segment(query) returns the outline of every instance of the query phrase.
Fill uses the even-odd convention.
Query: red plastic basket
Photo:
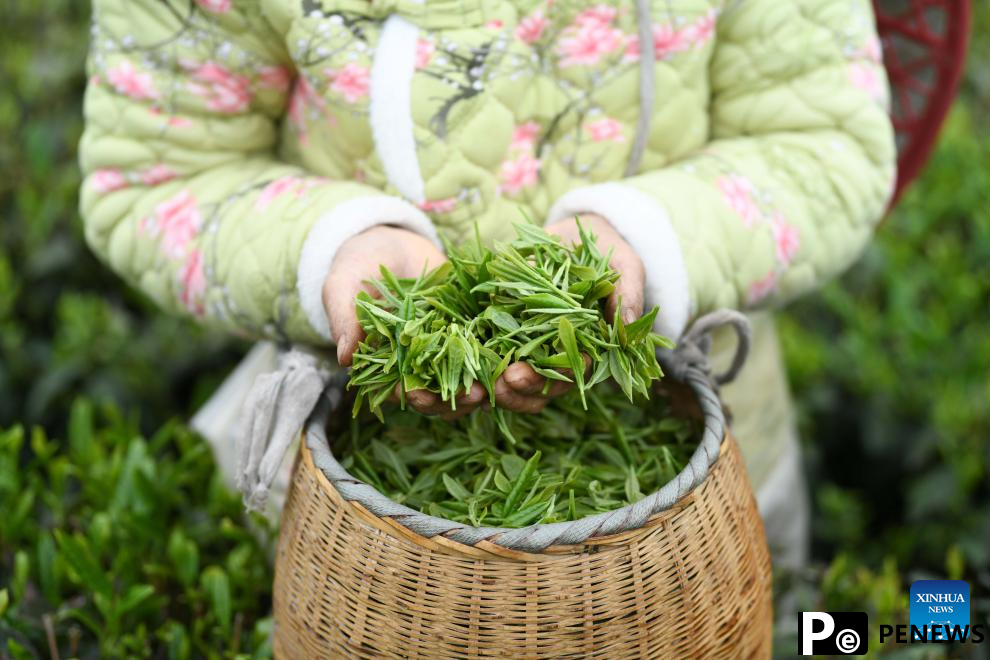
[[[892,86],[892,116],[897,135],[899,174],[893,205],[909,183],[917,177],[934,147],[939,130],[953,101],[964,67],[970,29],[970,0],[874,0],[878,27],[883,47],[884,60]]]

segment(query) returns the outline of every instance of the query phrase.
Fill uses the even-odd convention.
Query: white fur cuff
[[[322,290],[336,252],[347,239],[373,226],[385,224],[397,226],[412,231],[429,239],[442,249],[442,245],[430,220],[416,207],[399,198],[387,196],[374,196],[351,199],[338,205],[318,219],[311,229],[303,245],[297,273],[297,285],[301,306],[312,328],[323,337],[333,341],[322,299]]]
[[[648,309],[657,304],[660,309],[655,326],[657,332],[674,339],[679,338],[687,323],[690,309],[688,276],[678,238],[672,226],[666,211],[658,202],[636,188],[618,183],[607,183],[572,190],[561,197],[550,210],[547,223],[552,223],[583,213],[594,213],[605,217],[637,252],[644,263],[646,274],[645,300]]]

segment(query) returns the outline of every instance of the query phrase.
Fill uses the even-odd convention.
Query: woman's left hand
[[[620,316],[627,325],[642,316],[644,303],[645,269],[639,256],[605,218],[594,214],[585,214],[580,216],[581,225],[596,237],[597,246],[604,253],[612,249],[611,265],[620,275],[615,290],[608,298],[606,308],[608,318],[612,319],[621,299]],[[546,381],[527,364],[518,362],[510,365],[495,383],[496,404],[500,407],[517,412],[534,413],[540,412],[551,398],[558,396],[572,389],[573,383],[554,381],[546,394],[542,394]],[[561,237],[565,243],[580,243],[579,229],[575,217],[546,226],[546,230]],[[570,375],[566,370],[562,370],[565,374]],[[586,355],[586,363],[590,363]]]

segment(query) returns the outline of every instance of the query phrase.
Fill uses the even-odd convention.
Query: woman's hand
[[[351,366],[354,351],[366,335],[357,318],[355,299],[359,292],[364,291],[377,297],[379,293],[365,281],[380,278],[380,266],[384,265],[399,278],[415,278],[423,272],[423,268],[432,269],[447,261],[445,255],[428,239],[407,230],[383,225],[374,227],[352,237],[343,243],[335,256],[323,288],[322,298],[333,336],[337,342],[338,361],[343,366]],[[470,413],[486,400],[486,394],[481,384],[475,383],[471,390],[457,397],[457,411],[451,411],[449,402],[443,402],[438,395],[423,389],[406,392],[406,401],[415,409],[423,414],[438,415],[451,419]],[[398,388],[395,397],[398,401]]]
[[[618,233],[605,218],[591,213],[580,216],[582,226],[596,236],[596,243],[603,254],[612,248],[611,266],[620,274],[615,290],[607,300],[606,309],[609,318],[613,318],[621,299],[620,316],[627,325],[642,316],[644,303],[645,270],[641,260],[635,251]],[[544,396],[545,378],[536,373],[528,364],[516,362],[510,365],[495,384],[496,403],[501,407],[518,412],[535,413],[541,411],[549,399],[563,394],[573,387],[573,383],[554,381]],[[576,243],[581,240],[576,219],[571,218],[545,227],[548,232],[559,236],[567,243]],[[569,376],[569,370],[560,370]],[[591,363],[585,355],[586,363]]]
[[[380,278],[380,266],[384,265],[399,278],[418,277],[425,267],[430,270],[442,264],[448,259],[429,239],[410,231],[381,224],[353,236],[341,245],[334,258],[322,292],[322,300],[337,347],[338,362],[343,366],[351,366],[353,354],[366,335],[358,321],[355,300],[358,293],[364,291],[376,297],[380,294],[365,281]]]
[[[384,265],[399,278],[419,276],[425,266],[430,270],[446,261],[446,257],[427,239],[407,230],[386,226],[377,226],[352,237],[342,245],[335,257],[323,289],[323,301],[337,345],[338,361],[342,366],[350,366],[353,354],[365,334],[357,320],[355,298],[361,290],[377,296],[377,292],[364,281],[380,277],[379,266]],[[620,317],[628,324],[643,315],[644,266],[633,248],[600,216],[588,214],[580,217],[582,225],[596,236],[597,244],[602,251],[613,250],[611,264],[620,274],[616,289],[607,301],[607,314],[613,315],[621,297]],[[570,390],[574,384],[555,380],[544,395],[545,379],[524,363],[513,363],[495,383],[496,405],[515,412],[539,413],[549,400]],[[441,416],[446,419],[455,419],[487,405],[487,395],[482,385],[476,382],[470,390],[458,396],[456,412],[436,394],[423,389],[406,392],[406,400],[412,408],[423,414]],[[549,232],[561,236],[566,243],[580,241],[576,220],[570,219],[545,227]]]

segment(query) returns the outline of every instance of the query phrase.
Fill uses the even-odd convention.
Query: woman
[[[573,238],[576,216],[591,225],[601,244],[614,250],[624,317],[637,317],[645,305],[660,305],[657,330],[676,339],[693,317],[723,306],[749,311],[754,328],[754,351],[738,381],[724,391],[770,536],[783,564],[800,564],[804,549],[805,508],[792,416],[770,310],[845,269],[863,249],[892,192],[895,154],[879,45],[868,0],[628,0],[606,3],[574,0],[96,0],[82,164],[87,176],[81,200],[87,239],[108,264],[162,305],[246,336],[324,347],[335,345],[337,361],[346,367],[360,337],[353,297],[383,263],[401,277],[444,260],[437,231],[456,241],[470,236],[476,223],[485,241],[511,237],[512,223],[525,216]],[[498,384],[498,405],[533,413],[542,407],[541,381],[526,365],[513,365]],[[409,397],[426,414],[445,410],[425,391]],[[231,386],[213,407],[235,411],[239,388]],[[483,398],[475,391],[464,393],[459,409],[469,410]],[[716,340],[715,361],[725,361],[729,342]],[[223,434],[211,433],[219,454],[230,453]]]

